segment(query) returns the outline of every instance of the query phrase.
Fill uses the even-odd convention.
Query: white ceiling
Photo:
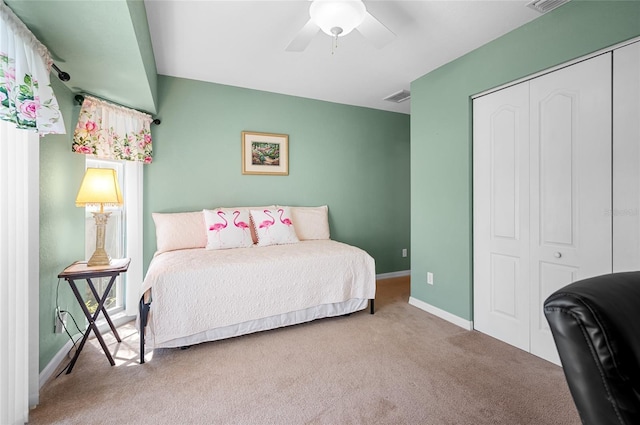
[[[377,49],[357,31],[339,39],[337,48],[332,55],[332,39],[320,31],[303,53],[288,52],[284,49],[307,21],[310,1],[304,0],[268,1],[166,0],[145,0],[147,14],[158,74],[192,79],[403,113],[410,113],[410,100],[397,104],[381,100],[389,95],[404,89],[410,89],[410,83],[421,76],[540,16],[540,14],[526,7],[527,1],[513,0],[491,1],[479,0],[453,1],[397,0],[393,1],[365,0],[367,10],[397,35],[393,41],[381,49]]]

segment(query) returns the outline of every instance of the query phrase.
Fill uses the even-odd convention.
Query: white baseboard
[[[386,279],[400,277],[408,276],[412,273],[411,272],[410,270],[406,270],[402,271],[399,271],[386,273],[378,274],[376,275],[376,279]]]
[[[473,330],[473,322],[459,317],[429,304],[410,296],[409,304],[414,306],[445,320],[458,326],[466,330]]]
[[[51,378],[59,366],[66,360],[70,360],[67,356],[73,345],[72,341],[68,340],[64,346],[58,351],[44,369],[40,372],[39,377],[39,388],[41,389],[46,382]],[[78,334],[73,337],[76,339],[81,335]]]
[[[117,328],[126,323],[136,320],[136,316],[129,316],[123,311],[116,314],[110,316],[111,319],[115,327]],[[109,332],[110,330],[107,323],[104,319],[100,319],[96,322],[101,333]],[[92,333],[89,339],[93,338],[96,336]]]
[[[63,362],[72,360],[67,355],[73,346],[73,342],[69,339],[64,346],[58,351],[44,369],[39,373],[39,388],[41,388],[51,377]],[[112,321],[116,327],[133,320],[135,320],[135,317],[128,316],[123,312],[115,314],[112,318]],[[98,327],[101,333],[109,331],[108,323],[103,319],[97,321]],[[78,333],[73,336],[74,340],[79,341],[82,334]],[[89,339],[96,338],[92,331]]]

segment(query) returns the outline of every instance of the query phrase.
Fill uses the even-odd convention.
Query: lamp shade
[[[102,211],[104,205],[123,205],[123,199],[118,182],[117,176],[115,170],[108,168],[87,168],[76,198],[76,206],[81,207],[88,205],[100,205]]]
[[[310,15],[311,19],[322,31],[331,36],[342,36],[346,35],[363,22],[366,12],[366,8],[364,4],[361,0],[314,0],[310,8]],[[339,31],[334,30],[339,28]]]

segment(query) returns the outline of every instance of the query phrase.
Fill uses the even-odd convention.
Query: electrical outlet
[[[427,282],[429,285],[433,285],[434,283],[434,278],[433,273],[429,272],[427,272]]]
[[[402,250],[402,257],[405,258],[407,257],[407,249],[405,248],[403,249]]]
[[[54,332],[58,334],[62,333],[65,331],[67,320],[67,313],[66,311],[60,312],[56,311],[55,318],[55,327]]]

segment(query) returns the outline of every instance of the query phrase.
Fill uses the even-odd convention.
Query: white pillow
[[[206,249],[212,250],[248,247],[253,245],[250,229],[249,209],[227,209],[203,210],[207,240]]]
[[[289,207],[291,211],[291,218],[295,226],[296,234],[300,240],[315,240],[330,239],[330,231],[328,219],[328,205],[316,207]]]
[[[205,248],[208,239],[204,230],[204,220],[202,211],[196,212],[172,213],[151,213],[155,224],[157,243],[157,253],[180,249]]]
[[[219,209],[223,208],[226,209],[237,210],[244,209],[248,211],[253,210],[259,210],[261,211],[265,209],[273,209],[277,207],[274,205],[269,205],[267,206],[244,207],[220,207],[216,208]],[[257,236],[255,232],[255,228],[250,219],[249,225],[252,238],[253,244],[257,244],[258,240]]]
[[[293,223],[291,219],[291,214],[289,209],[285,207],[281,207],[276,209],[250,210],[251,217],[253,222],[258,240],[257,245],[264,246],[295,243],[299,242]]]

